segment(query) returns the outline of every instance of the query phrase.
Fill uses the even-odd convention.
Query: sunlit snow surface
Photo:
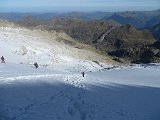
[[[118,120],[159,120],[160,104],[159,105],[160,97],[160,67],[157,65],[151,67],[138,66],[126,67],[94,72],[88,72],[84,78],[83,78],[81,74],[77,72],[63,72],[59,71],[51,70],[44,68],[35,69],[34,67],[27,65],[14,64],[10,63],[0,65],[0,109],[0,117],[7,120],[64,120]]]
[[[52,58],[48,54],[51,52],[46,52],[44,56],[47,61],[43,64],[42,56],[45,52],[45,43],[41,47],[41,42],[29,44],[29,41],[24,36],[19,37],[22,33],[18,34],[20,30],[15,30],[16,36],[14,36],[12,40],[13,31],[9,32],[9,29],[1,29],[0,44],[0,55],[4,55],[6,59],[6,63],[0,63],[0,120],[160,120],[160,64],[137,65],[122,67],[116,67],[104,64],[104,67],[98,65],[90,61],[81,61],[59,53],[55,54],[54,62],[55,58],[58,62],[58,64],[52,63]],[[31,51],[25,56],[21,54],[21,46],[28,46],[27,49]],[[30,63],[38,60],[41,66],[37,69]],[[86,71],[85,77],[83,78],[80,71]],[[23,41],[24,39],[27,45],[22,45]],[[46,43],[46,45],[47,51],[50,51]],[[49,67],[50,64],[55,66]],[[45,64],[49,64],[46,67]],[[17,43],[14,41],[18,40]]]

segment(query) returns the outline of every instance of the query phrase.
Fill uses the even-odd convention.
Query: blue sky
[[[136,10],[150,10],[159,9],[160,7],[160,0],[0,0],[0,12],[43,12],[66,11],[117,11]]]

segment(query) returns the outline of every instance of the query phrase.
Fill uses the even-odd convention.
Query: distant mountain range
[[[25,18],[26,17],[31,16],[37,19],[51,19],[55,17],[56,16],[58,16],[58,14],[54,13],[42,13],[44,14],[36,13],[0,13],[0,17],[1,19],[14,20],[21,20]]]
[[[115,13],[109,12],[99,12],[101,11],[93,12],[79,12],[61,13],[0,13],[0,17],[1,19],[16,20],[21,20],[28,16],[31,16],[36,19],[46,20],[57,19],[78,19],[86,21],[99,20],[113,20],[123,25],[128,24],[130,24],[137,28],[146,28],[151,27],[159,23],[160,23],[160,9],[156,10],[150,11],[135,11],[117,12],[113,12]]]
[[[109,18],[107,17],[104,19],[110,19],[114,20],[119,23],[123,25],[128,24],[130,24],[137,28],[147,28],[157,24],[160,23],[160,8],[159,10],[149,11],[135,11],[119,12],[115,13],[110,17]]]
[[[109,17],[114,13],[106,12],[100,12],[96,11],[98,12],[87,12],[89,13],[82,12],[78,12],[62,13],[0,13],[0,17],[1,19],[16,20],[22,20],[24,17],[31,16],[36,19],[39,19],[48,20],[57,18],[66,19],[70,18],[75,19],[79,19],[87,21],[92,20],[105,18],[103,17]]]

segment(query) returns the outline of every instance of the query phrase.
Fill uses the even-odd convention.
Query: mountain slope
[[[159,52],[160,54],[160,49],[156,49],[153,47],[152,46],[156,41],[152,36],[152,34],[147,30],[138,30],[136,29],[132,26],[128,24],[129,25],[121,26],[114,26],[109,29],[103,34],[95,41],[93,43],[95,46],[97,48],[104,52],[109,54],[109,55],[113,56],[113,59],[120,62],[125,62],[147,63],[158,62],[160,61]]]
[[[107,56],[107,54],[125,59],[125,61],[123,60],[120,62],[131,62],[136,61],[140,59],[143,59],[143,55],[142,55],[144,51],[147,51],[148,47],[154,43],[156,41],[148,30],[139,30],[135,28],[131,25],[130,24],[124,25],[123,26],[116,22],[112,20],[103,21],[103,20],[88,21],[88,22],[77,19],[57,19],[46,23],[42,23],[41,25],[35,26],[37,25],[32,25],[32,23],[37,23],[36,21],[32,22],[32,21],[25,22],[25,24],[21,23],[19,24],[26,26],[30,28],[51,31],[64,32],[75,40],[81,43],[84,43],[95,47],[98,51]],[[160,58],[156,58],[156,60],[147,60],[148,62],[152,61],[153,62],[158,62]],[[152,59],[149,55],[146,59]],[[28,25],[29,22],[29,26]]]
[[[54,30],[60,32],[58,31],[63,31],[70,36],[75,39],[79,41],[84,43],[88,43],[88,44],[97,39],[104,31],[110,27],[111,26],[118,25],[120,24],[116,22],[111,20],[109,21],[97,20],[93,21],[89,21],[87,22],[82,20],[76,19],[55,19],[57,20],[50,21],[49,26],[50,26],[48,30]]]
[[[147,45],[152,44],[156,41],[154,39],[148,31],[141,31],[136,29],[132,26],[128,24],[129,25],[121,26],[117,26],[110,28],[112,29],[107,30],[105,35],[102,40],[98,41],[100,40],[98,39],[95,41],[96,45],[100,45],[100,48],[108,49],[108,50],[124,48],[130,47],[138,45]]]
[[[30,30],[25,28],[19,27],[16,25],[12,23],[10,23],[6,21],[1,21],[0,34],[0,46],[1,51],[4,51],[0,54],[6,57],[6,61],[10,62],[21,63],[28,63],[33,64],[34,62],[38,62],[39,64],[44,66],[44,65],[52,67],[59,69],[66,69],[62,67],[64,65],[74,67],[75,66],[70,64],[73,64],[78,65],[80,61],[82,61],[81,62],[80,66],[83,67],[83,64],[88,64],[88,68],[90,66],[97,63],[91,62],[93,61],[107,62],[112,62],[112,60],[111,59],[96,52],[96,50],[92,47],[77,42],[64,33],[58,33],[54,31],[51,32],[39,30]],[[4,49],[5,45],[9,47],[9,49]]]

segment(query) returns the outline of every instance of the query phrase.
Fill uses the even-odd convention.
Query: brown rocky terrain
[[[159,49],[155,49],[153,46],[156,41],[149,30],[139,30],[130,24],[122,25],[112,20],[100,20],[88,21],[84,21],[77,19],[56,19],[48,21],[39,22],[35,22],[33,18],[32,20],[28,20],[34,24],[28,24],[26,20],[24,25],[22,21],[20,24],[28,27],[36,29],[40,29],[50,31],[54,31],[58,32],[65,33],[75,40],[76,41],[90,45],[94,47],[101,53],[105,55],[109,55],[112,56],[113,60],[115,60],[119,62],[125,62],[144,63],[155,62],[159,62],[159,56],[156,54],[159,54]],[[36,24],[39,23],[38,25]]]

